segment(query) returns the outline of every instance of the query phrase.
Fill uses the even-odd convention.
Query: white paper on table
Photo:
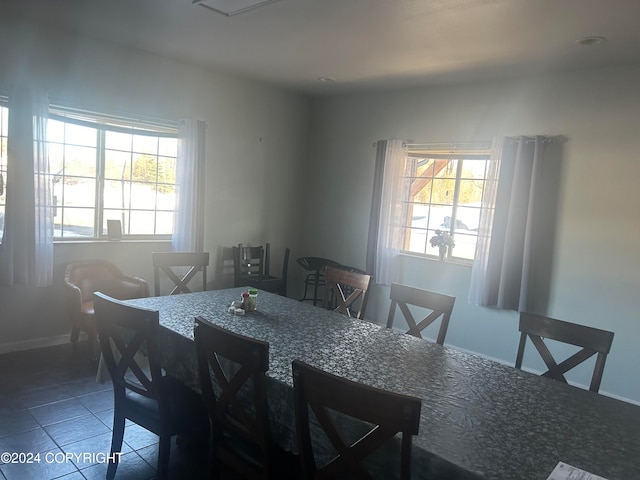
[[[593,474],[567,464],[560,461],[546,480],[608,480],[603,477]]]

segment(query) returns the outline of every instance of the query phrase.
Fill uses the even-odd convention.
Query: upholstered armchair
[[[85,260],[68,264],[65,271],[65,285],[66,301],[69,317],[72,323],[71,342],[75,345],[78,340],[80,332],[84,330],[88,336],[90,354],[92,359],[97,359],[99,353],[95,318],[93,302],[93,293],[99,291],[119,300],[123,300],[150,296],[147,282],[140,278],[123,274],[117,267],[108,261],[100,260]]]

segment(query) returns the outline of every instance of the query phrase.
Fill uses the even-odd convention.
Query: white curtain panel
[[[0,269],[2,273],[2,283],[6,285],[20,284],[38,287],[51,285],[53,276],[53,214],[51,204],[51,180],[46,139],[46,129],[49,105],[46,93],[27,87],[20,87],[11,92],[9,102],[8,160],[7,165],[7,198],[5,210],[5,226],[0,256]]]
[[[395,139],[386,141],[386,149],[384,153],[384,165],[380,206],[379,223],[376,254],[375,259],[375,280],[377,284],[389,285],[397,279],[398,273],[397,258],[404,245],[404,220],[407,209],[407,201],[409,193],[410,183],[405,177],[405,171],[409,166],[407,160],[407,149],[402,140]]]
[[[53,219],[52,196],[52,178],[50,174],[47,137],[47,130],[49,102],[47,94],[43,92],[36,92],[33,97],[33,138],[34,160],[34,199],[35,203],[34,220],[35,229],[34,256],[35,261],[32,285],[37,286],[52,285],[53,275]]]
[[[491,243],[491,231],[493,223],[502,151],[503,138],[494,138],[488,171],[483,192],[478,231],[478,238],[476,246],[476,250],[471,273],[471,281],[468,299],[468,303],[475,305],[487,305],[489,301],[488,298],[488,291],[484,280],[487,276],[489,261],[489,251]]]
[[[172,245],[174,251],[180,251],[199,252],[203,251],[204,235],[204,196],[206,123],[200,120],[186,119],[181,119],[179,123],[176,182],[177,186],[177,204]]]

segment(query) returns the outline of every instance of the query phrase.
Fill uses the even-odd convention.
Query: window
[[[428,242],[437,230],[448,232],[453,238],[456,246],[449,249],[448,257],[464,260],[473,260],[477,241],[482,195],[487,177],[490,154],[490,145],[484,145],[480,148],[466,149],[461,148],[451,149],[422,148],[418,145],[408,145],[405,178],[409,184],[406,208],[404,244],[405,251],[438,256],[438,249]]]
[[[176,175],[177,133],[174,127],[154,125],[115,118],[51,108],[47,129],[47,135],[52,182],[54,219],[54,236],[57,240],[107,237],[107,220],[120,220],[124,238],[170,238],[173,230],[176,201]]]
[[[0,96],[0,244],[3,238],[6,200],[7,163],[7,150],[8,128],[8,108],[6,100]]]

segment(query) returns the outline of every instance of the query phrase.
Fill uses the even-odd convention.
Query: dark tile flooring
[[[86,479],[105,479],[107,465],[100,462],[100,455],[109,453],[113,412],[113,396],[111,383],[98,384],[95,380],[97,366],[89,362],[86,345],[80,343],[76,351],[70,343],[58,346],[0,355],[0,452],[32,454],[33,463],[11,463],[0,457],[0,480],[49,479],[79,480]],[[157,436],[135,424],[127,422],[121,459],[115,479],[132,480],[147,480],[155,478],[158,442]],[[170,478],[206,479],[206,448],[186,451],[176,445],[174,438],[171,450]]]

